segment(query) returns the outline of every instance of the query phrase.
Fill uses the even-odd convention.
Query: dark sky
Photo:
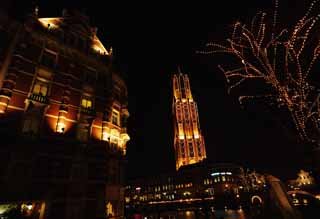
[[[206,3],[201,1],[182,1],[178,3],[167,3],[163,1],[151,1],[144,3],[136,1],[129,3],[125,1],[91,1],[86,2],[70,1],[64,3],[57,1],[40,1],[40,17],[60,16],[63,7],[85,8],[91,19],[92,25],[98,26],[98,35],[107,48],[112,45],[119,68],[126,74],[129,94],[129,107],[130,115],[128,131],[131,137],[128,147],[128,176],[132,177],[156,174],[175,169],[173,146],[173,127],[171,111],[172,98],[171,75],[177,71],[177,65],[181,67],[182,72],[188,73],[194,98],[198,105],[202,132],[205,138],[208,159],[212,162],[235,162],[250,168],[270,172],[280,177],[297,172],[298,154],[291,151],[294,145],[287,132],[280,126],[277,117],[268,110],[250,106],[242,109],[237,101],[237,93],[227,94],[224,76],[217,67],[219,59],[213,56],[203,56],[195,54],[195,50],[201,50],[206,42],[210,41],[223,42],[232,30],[232,25],[237,19],[248,23],[258,10],[272,11],[273,0],[247,0],[243,1],[235,0],[211,1]],[[308,1],[290,0],[280,0],[280,17],[284,24],[295,19],[297,14],[302,16]]]

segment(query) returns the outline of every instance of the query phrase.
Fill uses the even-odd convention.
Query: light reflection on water
[[[204,218],[217,219],[246,219],[246,217],[244,211],[240,210],[217,210],[208,215],[209,216],[202,215],[198,215],[198,218],[195,213],[196,212],[191,211],[181,212],[180,211],[176,217],[172,216],[168,218],[172,219],[194,219],[201,218],[206,219]],[[161,218],[164,219],[166,218]]]
[[[134,219],[248,219],[245,212],[242,210],[216,210],[212,212],[209,212],[209,214],[205,214],[204,212],[200,212],[196,213],[195,211],[173,211],[163,212],[162,211],[160,215],[138,215],[141,217],[134,217]]]
[[[229,210],[225,211],[216,211],[215,214],[215,218],[219,219],[219,218],[223,217],[221,218],[228,219],[246,219],[244,211],[234,210]]]

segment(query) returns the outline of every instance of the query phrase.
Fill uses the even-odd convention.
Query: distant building
[[[202,162],[182,167],[177,172],[162,174],[154,177],[132,180],[127,183],[125,199],[126,207],[126,215],[131,216],[137,213],[142,213],[145,217],[161,211],[173,211],[177,212],[179,208],[184,211],[192,210],[201,208],[210,212],[215,209],[238,209],[247,208],[250,203],[249,188],[250,184],[247,184],[246,175],[242,167],[232,164],[227,163],[219,164],[210,164],[206,162]]]
[[[129,116],[127,102],[127,90],[126,85],[120,74],[112,68],[112,49],[105,47],[97,37],[97,28],[91,26],[87,16],[77,11],[63,10],[62,17],[50,18],[38,18],[38,8],[22,23],[15,21],[4,12],[0,12],[0,133],[1,137],[0,158],[0,218],[4,211],[1,206],[14,206],[33,218],[68,218],[83,219],[88,218],[123,217],[124,191],[122,168],[126,151],[126,143],[129,139],[126,129],[126,121]]]
[[[299,210],[303,212],[307,209],[319,209],[320,205],[320,203],[319,198],[320,200],[319,191],[319,185],[317,184],[316,183],[314,178],[310,172],[301,169],[298,173],[296,179],[290,180],[287,181],[288,194],[290,195],[292,202]]]
[[[173,102],[172,106],[174,122],[174,144],[176,163],[176,168],[177,170],[182,166],[191,164],[199,162],[206,158],[206,152],[204,139],[201,133],[200,126],[198,111],[196,102],[193,99],[188,76],[186,74],[182,74],[179,70],[178,74],[173,75],[172,82],[173,80]]]
[[[301,171],[297,174],[298,176],[297,178],[293,180],[289,180],[288,183],[288,188],[292,190],[296,190],[305,189],[311,188],[315,186],[315,181],[314,179],[309,172],[303,170],[299,170]]]

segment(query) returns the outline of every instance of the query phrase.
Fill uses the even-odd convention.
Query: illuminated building
[[[129,115],[127,105],[127,87],[120,73],[115,71],[112,64],[112,48],[104,46],[97,36],[97,28],[91,26],[87,16],[75,10],[63,10],[62,17],[52,18],[38,18],[38,8],[21,23],[8,16],[4,12],[0,12],[0,132],[1,136],[0,159],[0,202],[26,206],[27,210],[35,209],[39,214],[36,218],[92,218],[123,217],[123,180],[122,171],[126,149],[126,143],[129,139],[126,129],[126,121]]]
[[[287,181],[288,195],[290,196],[292,204],[302,213],[307,217],[305,218],[311,218],[312,215],[315,215],[320,207],[320,203],[318,193],[319,195],[319,186],[310,172],[301,169],[298,173],[296,179],[290,180]]]
[[[309,189],[307,188],[315,187],[315,181],[313,177],[311,176],[309,172],[303,170],[299,170],[301,171],[296,175],[298,175],[297,179],[293,180],[289,180],[288,183],[288,188],[292,190]]]
[[[173,99],[174,135],[174,145],[176,161],[176,168],[177,170],[182,166],[191,164],[199,162],[206,158],[206,153],[204,139],[201,133],[200,128],[199,117],[196,103],[193,99],[188,76],[186,74],[182,74],[179,70],[178,74],[173,75]]]
[[[259,218],[271,218],[275,217],[280,218],[284,214],[293,214],[297,213],[294,206],[306,207],[311,209],[299,209],[302,215],[307,215],[313,212],[317,212],[320,205],[315,196],[303,191],[291,191],[287,192],[280,180],[271,175],[258,173],[254,171],[246,171],[240,166],[228,163],[220,163],[212,164],[203,161],[198,163],[181,167],[178,171],[172,173],[160,174],[156,176],[132,180],[127,183],[125,195],[126,216],[138,218],[185,218],[191,213],[194,217],[193,218],[218,218],[222,216],[225,218],[233,218],[229,215],[239,215],[235,218],[247,218],[248,215],[255,215]],[[283,202],[287,205],[282,206]]]
[[[227,163],[215,164],[210,164],[206,162],[201,162],[181,167],[177,172],[161,174],[156,176],[132,180],[128,182],[125,194],[126,216],[129,217],[136,213],[141,213],[145,218],[153,215],[157,212],[165,212],[170,211],[173,215],[172,216],[177,217],[179,210],[184,211],[193,211],[200,208],[204,211],[212,213],[212,210],[230,209],[234,210],[247,209],[250,204],[250,194],[260,194],[258,193],[249,193],[249,186],[245,178],[246,174],[242,167],[232,164]]]

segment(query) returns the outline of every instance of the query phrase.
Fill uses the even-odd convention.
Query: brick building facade
[[[90,26],[90,20],[86,15],[74,10],[63,10],[62,17],[52,18],[39,18],[37,9],[21,23],[13,19],[4,12],[0,12],[0,133],[1,137],[0,158],[0,205],[10,204],[20,207],[24,214],[33,218],[99,218],[123,216],[123,166],[126,149],[126,143],[129,139],[126,128],[126,121],[129,115],[127,105],[127,90],[126,85],[120,73],[115,71],[112,65],[112,47],[105,48],[97,36],[97,28]]]

